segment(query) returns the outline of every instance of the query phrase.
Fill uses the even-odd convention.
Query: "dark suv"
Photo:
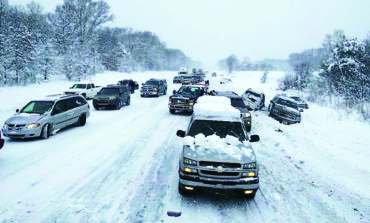
[[[127,86],[130,92],[130,93],[134,93],[134,90],[138,88],[137,83],[131,79],[126,79],[118,81],[117,85]]]
[[[298,106],[298,104],[294,99],[281,95],[278,94],[271,100],[268,108],[269,116],[273,117],[279,121],[285,124],[289,124],[300,123],[301,121],[301,115],[300,110]]]
[[[108,85],[110,86],[103,87],[93,99],[93,104],[94,108],[98,110],[99,109],[103,107],[109,107],[114,108],[118,110],[124,105],[122,104],[129,105],[130,105],[130,94],[128,88],[124,86],[118,85]]]
[[[167,94],[167,83],[166,79],[156,79],[152,78],[145,82],[145,84],[142,84],[141,91],[140,89],[141,97],[148,96],[157,96],[157,98],[160,94],[165,95]]]

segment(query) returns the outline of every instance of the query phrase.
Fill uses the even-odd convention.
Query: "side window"
[[[91,89],[91,84],[88,84],[87,87],[87,89]]]
[[[60,101],[58,101],[55,105],[53,110],[53,114],[60,114],[66,111],[66,107],[64,101],[62,100]]]
[[[76,107],[77,107],[87,104],[87,102],[84,98],[80,97],[75,97],[73,98],[74,100],[75,105],[76,103]]]
[[[77,107],[77,103],[76,105],[74,98],[70,98],[63,100],[65,101],[66,109],[67,111],[76,107]]]
[[[95,88],[95,86],[92,82],[91,87],[94,88]]]

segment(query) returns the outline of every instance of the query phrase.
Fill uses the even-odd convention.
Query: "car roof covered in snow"
[[[199,97],[197,102],[194,107],[194,118],[197,119],[213,120],[226,121],[235,121],[240,122],[240,111],[231,106],[231,102],[229,98],[222,96],[202,96],[200,97]]]

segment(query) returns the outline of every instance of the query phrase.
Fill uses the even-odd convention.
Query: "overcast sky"
[[[253,61],[269,58],[287,59],[289,54],[302,51],[307,49],[320,47],[327,34],[333,33],[337,29],[341,29],[350,37],[356,37],[362,40],[366,38],[370,32],[370,0],[354,0],[350,1],[332,0],[216,0],[106,0],[111,7],[111,11],[115,18],[114,22],[109,26],[120,27],[130,27],[136,30],[154,32],[170,48],[176,48],[182,50],[186,55],[207,65],[212,65],[234,53],[241,60],[246,57]],[[38,1],[44,8],[44,12],[53,12],[56,6],[64,2],[60,0],[40,0]],[[32,0],[8,0],[10,5],[18,4],[25,5]]]

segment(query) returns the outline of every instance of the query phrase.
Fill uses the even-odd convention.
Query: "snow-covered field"
[[[178,172],[178,160],[182,139],[176,136],[176,131],[187,127],[190,116],[178,114],[172,116],[168,111],[168,95],[155,98],[141,98],[137,90],[131,97],[131,105],[117,110],[92,110],[85,127],[73,127],[62,130],[48,139],[16,140],[6,139],[5,146],[0,152],[0,222],[209,222],[370,222],[370,145],[370,126],[351,118],[338,120],[335,111],[313,104],[302,114],[302,124],[284,125],[269,117],[266,110],[252,112],[253,125],[251,134],[260,134],[261,141],[252,144],[260,165],[260,189],[254,200],[247,200],[231,193],[215,193],[211,191],[182,198],[177,192]],[[28,101],[45,95],[60,93],[73,84],[59,79],[48,82],[25,87],[0,88],[0,125]],[[263,72],[240,72],[232,76],[232,84],[218,85],[218,78],[210,78],[211,88],[229,90],[241,93],[249,88],[265,92],[267,105],[276,93],[277,81],[283,74],[279,72],[270,72],[266,84],[259,83]],[[98,85],[112,84],[123,78],[131,78],[141,83],[152,77],[165,77],[169,85],[168,94],[179,87],[171,82],[174,72],[155,72],[126,74],[107,72],[91,78]],[[167,211],[182,212],[180,217],[169,217]]]

